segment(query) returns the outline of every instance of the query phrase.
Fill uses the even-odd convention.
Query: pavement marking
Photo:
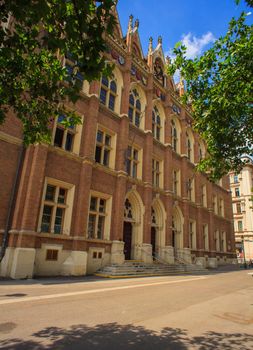
[[[35,301],[50,299],[66,297],[82,295],[97,293],[107,292],[111,291],[129,289],[148,287],[160,285],[173,284],[178,283],[182,283],[205,279],[209,277],[202,276],[197,277],[178,280],[158,282],[152,283],[146,283],[131,285],[116,287],[96,289],[82,291],[72,292],[53,294],[38,296],[17,298],[0,300],[0,305],[17,303]]]

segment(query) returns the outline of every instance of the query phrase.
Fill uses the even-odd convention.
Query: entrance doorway
[[[156,249],[156,229],[155,227],[151,227],[151,240],[152,250],[152,254],[153,258],[155,257]]]
[[[123,234],[124,248],[125,260],[131,260],[131,256],[132,240],[132,224],[129,222],[124,222]]]
[[[176,252],[176,232],[173,228],[172,233],[172,246],[174,249],[174,256]]]

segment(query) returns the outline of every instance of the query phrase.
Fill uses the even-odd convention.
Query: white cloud
[[[182,36],[180,41],[181,41],[183,45],[187,48],[186,52],[186,56],[188,59],[192,59],[201,54],[204,50],[207,45],[215,41],[216,39],[214,35],[210,32],[208,32],[204,34],[199,38],[195,36],[190,32],[187,34]],[[174,60],[175,56],[173,53],[173,49],[171,47],[169,50],[165,52],[165,57],[169,56],[172,61]],[[175,73],[174,78],[175,83],[178,83],[180,79],[180,73],[178,69]]]
[[[187,58],[191,59],[201,54],[206,46],[211,43],[215,41],[215,37],[214,36],[211,32],[206,32],[208,33],[204,34],[199,38],[195,36],[190,33],[187,34],[182,36],[181,42],[187,47],[186,56]]]

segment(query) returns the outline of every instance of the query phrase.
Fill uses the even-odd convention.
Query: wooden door
[[[152,256],[155,257],[156,247],[156,229],[155,227],[151,227],[151,238],[152,252]]]
[[[129,222],[124,222],[123,236],[123,240],[125,244],[124,247],[124,251],[126,261],[131,259],[131,255],[132,239],[132,224]]]

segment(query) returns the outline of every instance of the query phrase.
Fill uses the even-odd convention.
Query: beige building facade
[[[245,256],[246,261],[253,260],[253,204],[252,199],[253,191],[253,158],[249,156],[244,156],[247,163],[239,174],[233,173],[230,174],[230,185],[233,205],[234,225],[237,255],[240,262],[243,262]]]

